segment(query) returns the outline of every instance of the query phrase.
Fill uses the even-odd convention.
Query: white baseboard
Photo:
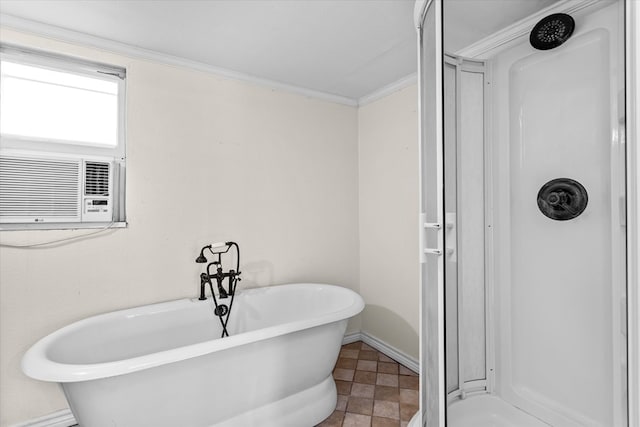
[[[357,333],[346,334],[343,340],[343,345],[359,341],[361,341],[377,350],[408,368],[414,372],[419,374],[419,364],[417,360],[376,337],[373,336],[365,332],[355,332]]]
[[[362,339],[362,333],[360,332],[352,332],[354,333],[349,333],[344,336],[342,344],[343,345],[349,344],[354,342],[361,341]]]
[[[15,425],[12,427],[68,427],[76,425],[77,423],[70,409],[66,409],[60,410],[50,414]]]

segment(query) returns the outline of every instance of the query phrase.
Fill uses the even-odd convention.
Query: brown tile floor
[[[338,392],[337,409],[317,427],[405,427],[418,409],[418,387],[419,379],[417,374],[362,342],[343,345],[333,373]]]

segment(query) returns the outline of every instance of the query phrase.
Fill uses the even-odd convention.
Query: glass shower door
[[[490,33],[469,34],[477,15],[496,6],[491,1],[424,0],[419,25],[420,42],[421,204],[422,267],[421,308],[421,417],[419,425],[427,427],[627,427],[626,344],[625,219],[624,73],[622,0],[585,3],[578,10],[563,2],[522,2],[512,24],[503,22]],[[529,34],[538,23],[555,18],[553,13],[570,14],[577,24],[572,38],[554,50],[540,50],[531,44]],[[588,199],[568,184],[579,182]],[[469,35],[465,45],[456,36]],[[553,216],[559,210],[572,215]]]
[[[420,224],[422,241],[421,286],[421,345],[420,354],[421,372],[419,425],[429,427],[445,426],[446,402],[444,364],[444,259],[443,255],[444,241],[443,183],[442,89],[442,0],[427,0],[418,4],[419,58],[420,114],[420,164],[421,176],[420,199],[421,209]],[[412,426],[416,425],[415,418]]]
[[[626,382],[625,280],[624,151],[623,138],[625,118],[620,95],[624,90],[622,40],[623,7],[620,1],[598,3],[575,11],[559,2],[538,10],[519,11],[524,23],[494,28],[496,41],[486,41],[492,34],[478,34],[461,44],[457,38],[477,18],[470,1],[450,0],[444,3],[443,43],[442,182],[442,288],[444,333],[445,421],[446,427],[626,427]],[[558,18],[576,21],[576,29],[563,45],[541,51],[531,40],[538,27]],[[484,11],[491,10],[491,2],[477,1]],[[509,43],[502,43],[504,32],[514,33]]]

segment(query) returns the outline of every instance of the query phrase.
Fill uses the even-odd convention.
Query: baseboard
[[[361,341],[377,350],[408,368],[414,372],[419,374],[419,365],[418,361],[410,356],[376,337],[373,336],[365,332],[357,332],[345,335],[343,341],[343,345],[359,341]]]
[[[342,344],[343,345],[349,344],[354,342],[361,341],[362,339],[362,333],[360,332],[352,332],[354,333],[349,333],[344,336]]]
[[[21,423],[13,425],[13,427],[68,427],[78,425],[70,409],[63,409],[47,415]]]

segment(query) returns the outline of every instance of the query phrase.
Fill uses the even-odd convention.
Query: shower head
[[[534,27],[530,34],[530,42],[533,47],[539,50],[548,50],[559,46],[571,37],[575,27],[575,21],[570,15],[562,13],[557,13],[548,16],[539,21]]]

